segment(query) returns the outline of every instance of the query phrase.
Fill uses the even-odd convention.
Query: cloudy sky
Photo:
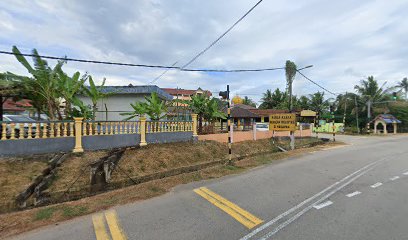
[[[368,75],[373,75],[381,82],[386,82],[389,87],[408,75],[408,16],[408,0],[344,0],[340,1],[312,0],[287,1],[283,0],[265,0],[224,38],[189,67],[225,69],[282,67],[287,59],[293,60],[299,67],[314,64],[313,68],[305,70],[304,74],[334,92],[352,91],[355,84]],[[178,60],[178,66],[183,65],[214,40],[258,1],[256,0],[117,0],[104,1],[90,0],[1,0],[0,5],[0,49],[10,51],[13,45],[17,45],[22,52],[29,52],[35,47],[41,54],[108,61],[163,65],[171,65]],[[224,89],[226,84],[230,84],[234,94],[247,95],[257,100],[266,89],[285,88],[285,76],[283,71],[252,73],[216,74],[170,71],[154,84],[163,87],[195,88],[199,86],[214,91]],[[71,74],[75,71],[88,72],[100,80],[106,76],[108,85],[146,85],[163,72],[163,70],[76,63],[70,62],[63,68]],[[0,55],[0,71],[28,74],[13,56]],[[297,75],[293,90],[297,95],[315,93],[319,88]]]

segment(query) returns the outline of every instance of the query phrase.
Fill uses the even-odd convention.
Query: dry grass
[[[43,226],[73,218],[77,216],[83,215],[106,209],[113,206],[129,203],[161,195],[169,191],[174,187],[178,185],[200,180],[216,178],[232,174],[237,174],[254,167],[269,163],[273,161],[303,154],[310,151],[314,151],[335,145],[339,145],[343,143],[336,142],[309,148],[301,148],[290,152],[269,154],[246,158],[240,161],[236,162],[235,166],[218,166],[191,173],[183,174],[128,187],[112,191],[75,201],[58,204],[40,208],[0,215],[0,239],[37,228]]]
[[[3,204],[13,202],[18,194],[26,189],[32,182],[37,176],[41,175],[43,170],[47,167],[47,159],[41,160],[30,160],[14,158],[7,158],[3,159],[0,159],[0,203]]]
[[[50,192],[64,191],[78,178],[77,182],[75,183],[73,187],[78,186],[87,186],[90,184],[89,171],[88,165],[107,155],[109,151],[91,151],[83,154],[76,155],[72,155],[67,159],[64,162],[61,166],[57,168],[57,173],[55,179],[49,188]]]

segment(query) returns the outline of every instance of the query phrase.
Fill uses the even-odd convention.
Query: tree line
[[[58,120],[71,119],[74,117],[81,117],[94,120],[97,109],[97,102],[108,95],[102,92],[105,82],[105,78],[98,87],[91,76],[87,73],[83,74],[77,71],[73,75],[69,75],[63,71],[63,67],[66,61],[58,61],[54,67],[49,66],[48,62],[40,57],[36,49],[32,49],[32,54],[33,66],[29,63],[16,46],[13,46],[12,50],[16,58],[28,72],[31,76],[22,76],[10,72],[0,73],[0,95],[2,99],[13,98],[14,100],[25,99],[29,99],[31,104],[35,110],[38,119],[41,119],[40,115],[45,113],[49,120]],[[92,106],[85,105],[77,96],[80,94],[88,96],[92,102]],[[63,105],[63,111],[60,110]]]

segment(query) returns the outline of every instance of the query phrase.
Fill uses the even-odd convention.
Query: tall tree
[[[272,94],[272,91],[268,89],[263,95],[263,96],[261,99],[262,102],[260,106],[258,107],[261,109],[271,109],[280,108],[287,103],[287,94],[284,92],[279,90],[279,88],[277,88]]]
[[[326,111],[329,106],[329,101],[324,99],[324,92],[317,92],[315,93],[310,95],[310,109],[318,113],[319,115],[325,111]]]
[[[310,100],[309,99],[307,96],[302,96],[298,99],[297,103],[297,107],[303,110],[308,109],[309,109]]]
[[[295,63],[289,60],[286,61],[285,70],[286,80],[287,84],[288,102],[288,109],[291,111],[293,109],[292,92],[292,87],[293,81],[296,75],[297,69],[297,67]]]
[[[36,49],[32,50],[34,67],[32,67],[21,53],[15,45],[12,50],[18,60],[27,70],[32,76],[32,78],[25,77],[20,79],[22,82],[23,92],[32,102],[35,108],[43,110],[48,116],[52,120],[58,119],[62,120],[62,116],[59,110],[60,100],[61,95],[59,91],[57,91],[59,79],[57,72],[65,62],[59,61],[54,68],[49,67],[47,62],[40,57]]]
[[[360,81],[360,85],[355,85],[355,89],[359,95],[360,96],[360,100],[361,110],[363,111],[367,111],[367,103],[368,101],[375,102],[379,102],[383,101],[388,100],[390,96],[388,92],[389,92],[389,89],[384,89],[385,81],[384,83],[381,87],[379,86],[377,81],[373,76],[369,76],[366,80],[362,80]],[[370,110],[371,112],[373,111],[373,107],[372,105]]]
[[[408,102],[408,80],[405,76],[405,78],[403,78],[403,80],[398,83],[396,87],[402,89],[400,90],[404,91],[405,95],[405,98]]]
[[[256,107],[256,103],[251,99],[247,96],[245,96],[242,102],[244,104],[249,106]]]

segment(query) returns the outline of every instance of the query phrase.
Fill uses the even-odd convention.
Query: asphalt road
[[[206,239],[346,239],[372,240],[379,239],[408,239],[408,136],[363,137],[337,136],[337,140],[346,141],[349,145],[311,153],[290,159],[278,161],[273,164],[254,169],[245,173],[207,181],[203,181],[180,186],[169,193],[157,198],[117,207],[110,210],[33,231],[16,237],[18,239],[42,240],[47,239]]]

